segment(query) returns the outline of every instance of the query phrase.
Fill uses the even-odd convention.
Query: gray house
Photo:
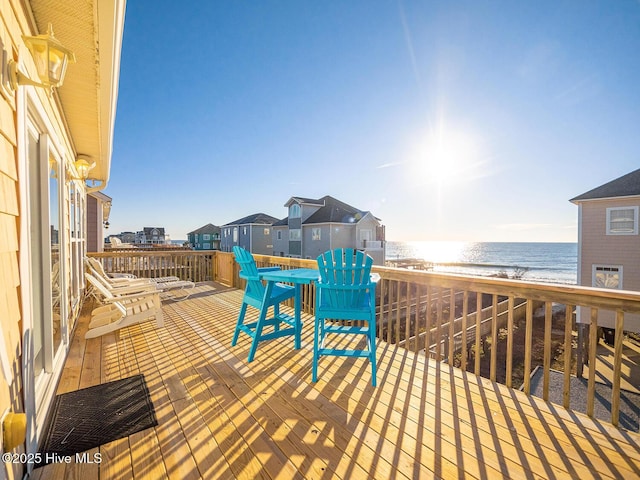
[[[136,232],[136,236],[135,241],[136,244],[163,244],[167,243],[168,238],[165,232],[164,227],[144,227],[142,231]]]
[[[380,220],[367,211],[358,209],[327,195],[319,199],[292,197],[285,204],[289,213],[288,217],[273,224],[273,254],[277,256],[285,256],[314,259],[327,250],[338,248],[354,248],[363,251],[373,257],[375,264],[384,265],[385,259],[384,247],[385,239],[385,229]]]
[[[188,241],[194,250],[219,250],[221,242],[221,228],[210,223],[188,233]]]
[[[252,215],[242,218],[226,224],[221,227],[221,238],[220,249],[226,252],[230,252],[233,246],[239,245],[252,253],[270,255],[273,253],[272,235],[271,230],[272,224],[280,220],[264,213],[257,213]]]

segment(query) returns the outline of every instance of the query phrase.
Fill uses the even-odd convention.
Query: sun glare
[[[435,263],[448,263],[461,261],[461,256],[468,244],[466,242],[454,241],[426,241],[421,242],[409,242],[415,251],[415,256]]]
[[[480,143],[475,136],[466,132],[441,127],[427,133],[419,143],[411,161],[413,178],[420,183],[434,183],[440,186],[472,178],[476,175],[475,171],[480,163]]]

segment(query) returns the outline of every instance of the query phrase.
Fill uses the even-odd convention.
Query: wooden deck
[[[370,367],[363,359],[323,358],[320,363],[320,381],[311,384],[311,319],[306,317],[302,350],[294,351],[292,338],[277,339],[259,347],[255,362],[247,363],[249,340],[243,335],[236,347],[229,347],[242,292],[207,283],[186,301],[165,303],[165,328],[157,329],[152,321],[123,330],[118,341],[115,334],[85,341],[86,317],[77,328],[58,392],[62,393],[143,372],[150,390],[159,425],[100,447],[101,464],[55,464],[34,470],[33,479],[83,478],[118,479],[275,478],[410,479],[423,478],[607,478],[624,479],[640,477],[640,435],[623,431],[510,389],[380,341],[378,345],[378,388],[370,387]]]

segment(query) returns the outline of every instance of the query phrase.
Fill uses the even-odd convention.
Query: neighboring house
[[[385,259],[385,228],[371,212],[358,209],[327,195],[319,199],[292,197],[284,204],[288,209],[288,217],[274,224],[273,255],[314,259],[327,250],[338,248],[352,248],[361,250],[373,257],[375,264],[384,265]]]
[[[221,236],[221,228],[210,223],[188,233],[188,241],[194,250],[220,250]]]
[[[221,227],[221,251],[230,252],[233,246],[239,245],[252,253],[270,255],[273,253],[273,249],[271,229],[272,224],[280,220],[264,213],[257,213],[226,224]]]
[[[640,169],[630,173],[569,200],[579,206],[578,221],[578,285],[640,291],[640,245],[639,222],[640,198]],[[599,311],[598,324],[606,328],[615,328],[615,312]],[[640,315],[625,315],[625,330],[640,332]],[[590,312],[582,308],[578,313],[578,321],[582,323],[590,323]]]
[[[86,221],[87,228],[86,230],[87,252],[104,252],[104,238],[109,225],[109,218],[112,198],[100,192],[88,193],[86,199],[87,214]]]
[[[165,229],[162,227],[144,227],[142,231],[138,231],[136,234],[135,243],[140,244],[164,244],[169,243],[169,239],[165,233]]]
[[[128,232],[123,232],[118,235],[116,235],[123,243],[127,243],[131,244],[135,243],[136,239],[136,233],[134,232],[126,231]]]
[[[87,250],[86,232],[88,205],[87,194],[105,188],[109,179],[125,7],[125,0],[8,0],[0,3],[0,202],[0,396],[0,418],[3,422],[15,414],[26,416],[26,442],[20,434],[15,446],[2,442],[3,453],[22,454],[21,459],[34,458],[43,435],[71,340],[71,335],[80,313],[85,284],[83,258]],[[45,34],[50,22],[58,42],[75,53],[76,62],[69,65],[62,85],[58,87],[30,85],[25,79],[43,83],[43,76],[65,71],[61,65],[47,67],[47,61],[36,57],[47,49],[30,48],[29,37]],[[21,461],[0,463],[0,478],[25,478],[33,468],[33,462]],[[19,74],[13,77],[11,61],[15,61]],[[41,77],[35,68],[45,65]]]

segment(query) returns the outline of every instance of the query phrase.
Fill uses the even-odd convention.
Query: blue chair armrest
[[[259,280],[258,276],[251,275],[247,275],[242,269],[239,273],[239,277],[246,280]],[[282,269],[279,267],[263,267],[261,268],[257,268],[258,273],[274,271],[278,271]]]
[[[322,289],[337,290],[348,291],[352,291],[368,289],[376,289],[376,283],[370,282],[365,284],[353,285],[340,285],[318,282],[316,285],[317,288]]]

